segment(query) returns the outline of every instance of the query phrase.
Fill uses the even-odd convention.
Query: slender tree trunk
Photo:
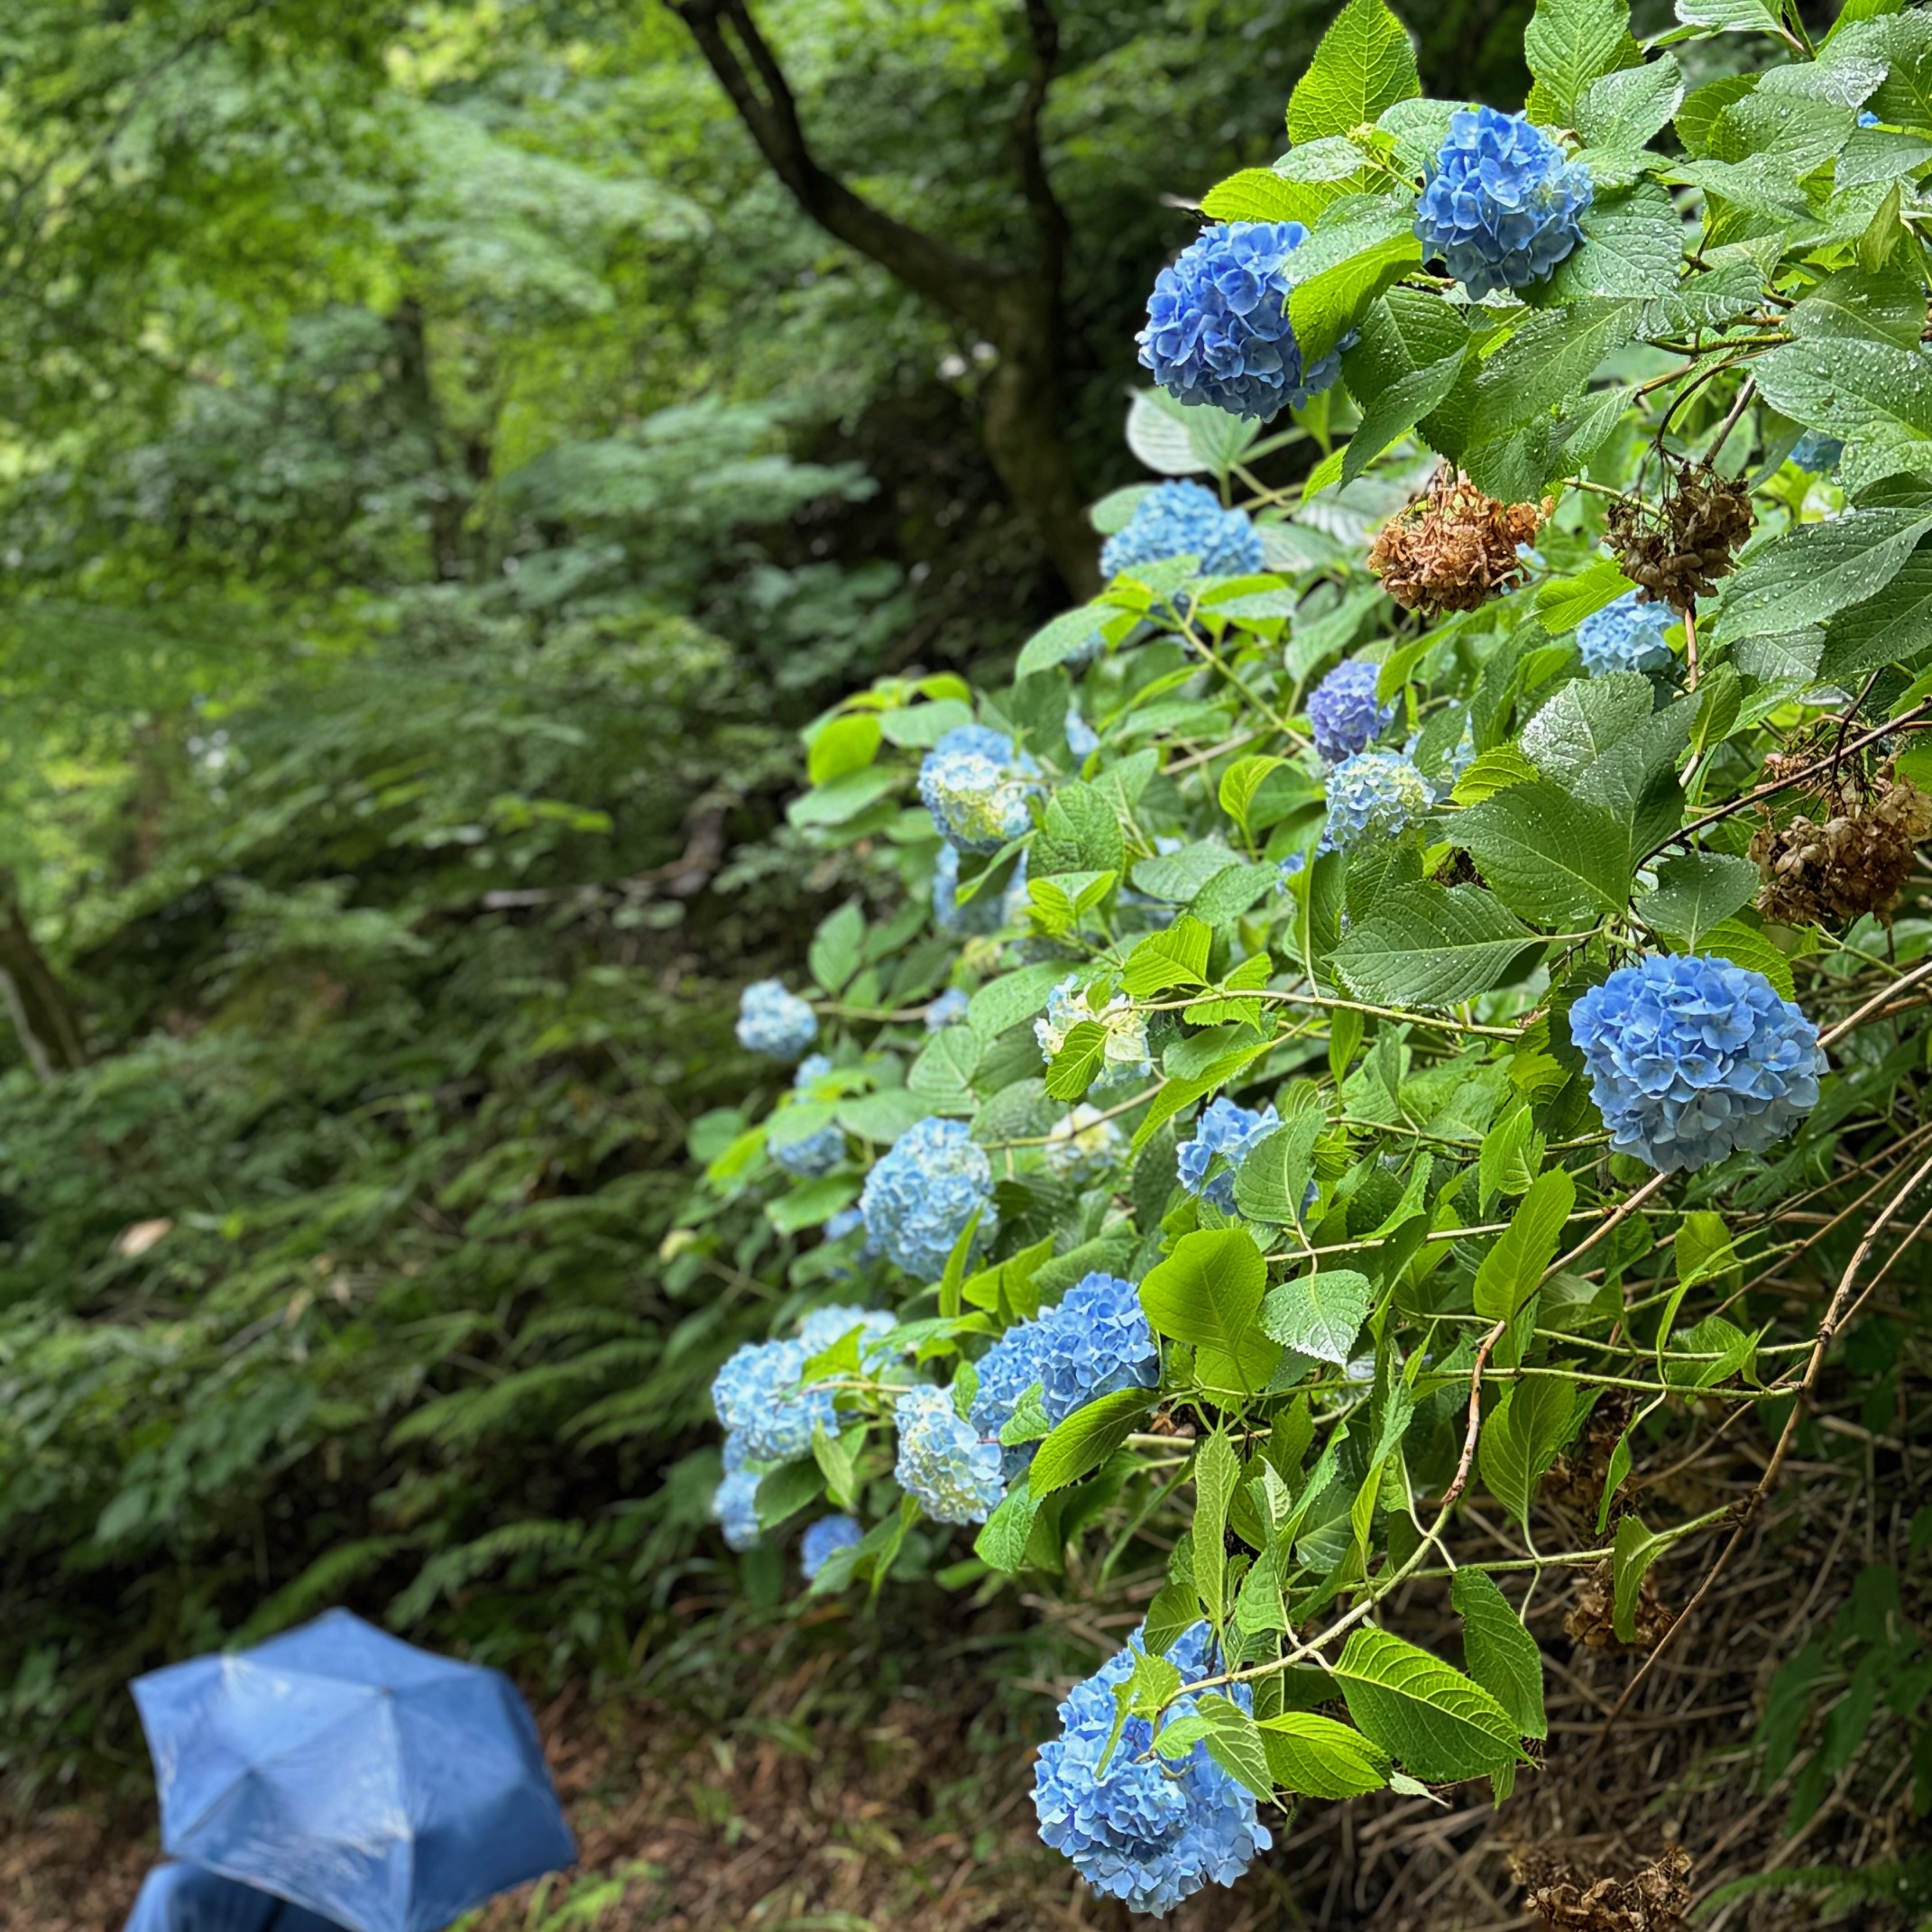
[[[23,915],[16,879],[11,871],[0,869],[0,997],[20,1036],[23,1050],[39,1079],[48,1081],[57,1070],[75,1070],[87,1064],[87,1058],[80,1019],[69,995],[41,952]]]

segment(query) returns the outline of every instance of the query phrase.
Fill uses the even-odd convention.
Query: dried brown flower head
[[[1572,1444],[1568,1453],[1558,1457],[1543,1480],[1542,1494],[1550,1499],[1596,1512],[1612,1458],[1635,1405],[1627,1392],[1612,1390],[1591,1409],[1587,1429],[1580,1442]]]
[[[1517,546],[1531,542],[1554,503],[1505,505],[1478,491],[1462,473],[1444,468],[1423,492],[1382,527],[1370,555],[1369,566],[1395,602],[1428,615],[1477,608],[1493,595],[1514,587],[1523,575]]]
[[[1845,925],[1868,912],[1889,925],[1901,888],[1911,869],[1918,842],[1932,833],[1932,801],[1907,782],[1886,774],[1863,799],[1831,798],[1816,817],[1800,814],[1781,828],[1766,819],[1748,848],[1764,882],[1755,902],[1765,917],[1783,925]]]
[[[1656,508],[1625,498],[1614,504],[1607,517],[1607,537],[1624,575],[1652,601],[1664,601],[1681,614],[1734,568],[1734,554],[1748,537],[1754,520],[1748,488],[1722,477],[1707,465],[1685,462],[1666,472],[1662,501]]]
[[[1676,1620],[1676,1613],[1658,1598],[1654,1574],[1644,1576],[1633,1611],[1634,1642],[1627,1644],[1616,1635],[1614,1625],[1614,1587],[1611,1566],[1606,1561],[1580,1575],[1577,1584],[1577,1601],[1564,1622],[1567,1634],[1587,1648],[1650,1651],[1661,1642]]]
[[[1511,1859],[1512,1876],[1525,1889],[1525,1904],[1554,1932],[1670,1932],[1683,1925],[1693,1900],[1687,1881],[1693,1862],[1681,1845],[1670,1845],[1654,1863],[1629,1879],[1592,1878],[1541,1852],[1515,1854]]]

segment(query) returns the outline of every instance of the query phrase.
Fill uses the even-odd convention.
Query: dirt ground
[[[1025,1674],[1044,1654],[1016,1633],[1028,1619],[1051,1619],[1072,1660],[1081,1641],[1109,1644],[1135,1617],[1131,1604],[1008,1601],[917,1645],[837,1605],[720,1631],[694,1614],[689,1651],[671,1648],[639,1692],[596,1697],[575,1684],[538,1713],[583,1853],[580,1872],[497,1902],[465,1932],[950,1932],[1063,1927],[1121,1932],[1132,1922],[1114,1903],[1095,1900],[1033,1833],[1030,1758],[1063,1685]],[[1688,1635],[1661,1662],[1605,1746],[1602,1721],[1642,1661],[1641,1653],[1594,1642],[1591,1578],[1546,1578],[1528,1614],[1545,1654],[1550,1729],[1545,1763],[1497,1813],[1485,1787],[1312,1808],[1274,1826],[1274,1848],[1236,1889],[1197,1897],[1167,1922],[1177,1931],[1495,1932],[1548,1924],[1564,1932],[1670,1932],[1719,1884],[1780,1865],[1863,1863],[1912,1854],[1932,1836],[1910,1813],[1895,1729],[1883,1729],[1799,1833],[1786,1835],[1785,1789],[1758,1789],[1751,1738],[1771,1673],[1844,1596],[1863,1564],[1889,1556],[1915,1583],[1914,1617],[1925,1628],[1927,1563],[1905,1550],[1900,1505],[1854,1466],[1823,1465],[1796,1474]],[[0,1932],[116,1932],[155,1851],[151,1813],[73,1804],[19,1821],[0,1852]],[[1704,1932],[1778,1932],[1822,1923],[1817,1896],[1765,1893],[1700,1915]],[[1454,1655],[1454,1623],[1438,1586],[1417,1585],[1391,1608],[1392,1624]],[[1649,1624],[1661,1630],[1714,1552],[1705,1547],[1661,1568]],[[1700,1468],[1697,1492],[1657,1502],[1690,1514],[1749,1486],[1756,1468],[1743,1457],[1717,1478]],[[1888,1932],[1905,1919],[1867,1905],[1848,1923]],[[1559,1482],[1544,1493],[1554,1519],[1568,1508]],[[1583,1527],[1552,1519],[1549,1548]],[[1529,1909],[1524,1866],[1547,1910]],[[1477,1509],[1474,1525],[1508,1545]]]

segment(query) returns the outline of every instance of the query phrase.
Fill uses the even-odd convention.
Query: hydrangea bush
[[[800,834],[864,859],[867,888],[818,930],[808,1010],[767,987],[747,994],[746,1045],[807,1066],[698,1127],[710,1185],[687,1238],[735,1202],[761,1217],[774,1339],[722,1365],[714,1396],[727,1441],[716,1512],[731,1547],[795,1537],[814,1592],[930,1576],[950,1588],[1049,1590],[1065,1574],[1127,1642],[1069,1694],[1037,1768],[1039,1826],[1095,1890],[1156,1915],[1203,1886],[1236,1882],[1294,1804],[1531,1776],[1544,1726],[1540,1657],[1519,1611],[1545,1572],[1597,1569],[1622,1642],[1652,1565],[1707,1571],[1770,1492],[1835,1335],[1857,1308],[1855,1230],[1826,1212],[1780,1225],[1780,1206],[1860,1174],[1858,1229],[1899,1219],[1912,1179],[1886,1098],[1924,1055],[1911,1025],[1931,924],[1779,925],[1751,851],[1816,802],[1932,782],[1932,644],[1920,620],[1932,536],[1932,383],[1914,179],[1932,161],[1932,16],[1849,15],[1817,47],[1792,21],[1770,72],[1689,89],[1679,57],[1710,11],[1643,48],[1618,0],[1542,0],[1526,41],[1535,86],[1523,116],[1421,97],[1408,40],[1379,0],[1349,0],[1289,102],[1286,152],[1209,191],[1203,232],[1152,291],[1129,442],[1165,480],[1097,506],[1109,586],[1031,638],[1003,688],[941,676],[887,679],[814,722]],[[1638,1450],[1696,1406],[1763,1434],[1766,1484],[1704,1514],[1627,1484]],[[1615,1437],[1582,1512],[1539,1519],[1539,1484],[1596,1412]],[[1444,1655],[1403,1632],[1406,1583],[1447,1591],[1466,1638]],[[1782,1265],[1826,1291],[1772,1292]]]

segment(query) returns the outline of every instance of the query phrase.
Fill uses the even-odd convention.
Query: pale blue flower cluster
[[[1111,1164],[1124,1138],[1119,1126],[1090,1104],[1081,1103],[1050,1127],[1042,1153],[1046,1165],[1055,1175],[1076,1182],[1101,1172]]]
[[[1412,759],[1391,752],[1366,751],[1349,757],[1329,771],[1326,783],[1327,817],[1324,845],[1346,850],[1368,838],[1394,839],[1423,819],[1433,804],[1432,787]]]
[[[1090,1006],[1078,974],[1062,980],[1049,993],[1045,1017],[1035,1021],[1035,1033],[1044,1060],[1050,1063],[1060,1054],[1071,1028],[1085,1020],[1098,1022],[1106,1031],[1101,1068],[1090,1086],[1095,1092],[1146,1080],[1152,1076],[1153,1065],[1147,1037],[1147,1015],[1136,1009],[1127,996],[1116,994],[1098,1011]]]
[[[1440,259],[1474,299],[1545,279],[1583,240],[1580,217],[1592,203],[1595,191],[1587,168],[1569,159],[1561,146],[1525,117],[1483,107],[1455,113],[1420,199],[1414,229],[1427,259]]]
[[[1131,1387],[1155,1388],[1158,1384],[1159,1351],[1133,1283],[1098,1271],[1086,1276],[1037,1317],[1010,1328],[976,1366],[979,1378],[971,1412],[971,1425],[982,1440],[997,1441],[1026,1390],[1036,1384],[1042,1386],[1041,1405],[1048,1422],[1054,1426],[1095,1399]],[[1033,1444],[1008,1447],[1002,1461],[1008,1479],[1031,1458]]]
[[[845,1157],[846,1145],[842,1129],[830,1122],[805,1136],[788,1141],[773,1138],[768,1130],[767,1148],[774,1163],[783,1171],[799,1179],[819,1179],[837,1169]],[[810,1054],[800,1063],[794,1079],[794,1091],[805,1092],[833,1071],[833,1061],[825,1054]]]
[[[983,1523],[1000,1501],[1004,1488],[999,1445],[982,1441],[974,1429],[958,1415],[950,1391],[922,1384],[906,1391],[894,1406],[898,1441],[895,1473],[899,1485],[935,1521],[952,1523]]]
[[[1067,1856],[1094,1891],[1123,1900],[1129,1910],[1162,1916],[1208,1884],[1233,1884],[1273,1839],[1258,1818],[1256,1798],[1198,1743],[1178,1762],[1153,1756],[1153,1726],[1145,1717],[1129,1717],[1116,1737],[1115,1688],[1131,1677],[1145,1635],[1137,1631],[1125,1648],[1074,1688],[1059,1708],[1062,1734],[1043,1746],[1036,1761],[1035,1802],[1043,1840]],[[1187,1685],[1217,1673],[1211,1632],[1203,1621],[1185,1630],[1165,1654]],[[1184,1695],[1167,1709],[1166,1722],[1194,1714],[1194,1700]],[[1246,1685],[1231,1685],[1224,1691],[1246,1711],[1253,1708]]]
[[[1070,703],[1064,719],[1063,731],[1070,754],[1077,760],[1083,761],[1099,749],[1100,740],[1098,733],[1086,721],[1075,704]]]
[[[1108,579],[1178,557],[1195,557],[1202,576],[1252,575],[1263,571],[1266,560],[1260,538],[1246,511],[1224,509],[1217,494],[1197,482],[1184,480],[1164,483],[1150,490],[1136,505],[1128,523],[1109,538],[1101,550],[1101,572]]]
[[[713,1383],[712,1398],[719,1420],[738,1441],[747,1459],[766,1464],[784,1463],[810,1454],[814,1427],[837,1430],[836,1410],[832,1390],[802,1383],[806,1364],[856,1329],[862,1330],[861,1355],[868,1362],[881,1359],[884,1351],[873,1345],[897,1324],[891,1313],[832,1304],[806,1315],[796,1338],[741,1345],[721,1366]]]
[[[1345,660],[1321,680],[1309,698],[1307,711],[1317,752],[1326,765],[1333,766],[1370,746],[1394,719],[1396,705],[1378,703],[1375,691],[1381,667],[1358,659]]]
[[[1578,640],[1585,667],[1594,677],[1615,672],[1651,672],[1670,669],[1675,660],[1663,634],[1674,618],[1667,603],[1643,602],[1633,589],[1584,619],[1578,628]]]
[[[1301,223],[1233,222],[1210,227],[1159,275],[1149,305],[1147,324],[1137,336],[1141,360],[1162,387],[1184,404],[1207,404],[1241,417],[1268,420],[1288,407],[1299,408],[1334,382],[1340,372],[1339,353],[1333,350],[1307,368],[1287,316],[1292,254],[1308,236]]]
[[[801,1320],[798,1339],[807,1360],[826,1352],[855,1330],[860,1331],[860,1359],[869,1367],[883,1360],[889,1352],[881,1346],[881,1339],[897,1326],[897,1319],[890,1311],[868,1310],[846,1304],[832,1304],[813,1311]]]
[[[1256,1110],[1243,1109],[1221,1095],[1210,1103],[1200,1117],[1195,1137],[1176,1148],[1179,1182],[1188,1193],[1206,1200],[1230,1215],[1236,1210],[1235,1176],[1252,1147],[1282,1125],[1272,1102]]]
[[[1822,475],[1836,468],[1843,455],[1845,447],[1843,440],[1808,429],[1799,437],[1790,452],[1789,459],[1796,466]]]
[[[1027,805],[1038,770],[1032,759],[1017,752],[1010,738],[989,727],[968,723],[945,733],[924,757],[918,780],[920,796],[942,837],[961,852],[991,853],[1028,830],[1031,823]]]
[[[965,1020],[971,1002],[969,995],[960,988],[949,988],[935,998],[925,1009],[923,1023],[927,1033],[936,1033]]]
[[[735,1035],[742,1047],[783,1061],[796,1060],[808,1050],[817,1035],[818,1020],[810,1005],[773,979],[750,984],[743,989]]]
[[[1785,1136],[1818,1099],[1817,1081],[1826,1064],[1814,1024],[1761,974],[1719,957],[1651,955],[1617,971],[1575,1002],[1569,1016],[1572,1040],[1585,1056],[1596,1104],[1612,1135],[1612,1147],[1664,1173],[1708,1166],[1740,1148],[1760,1151]]]
[[[810,1582],[816,1578],[829,1558],[837,1550],[856,1546],[863,1538],[864,1532],[860,1524],[851,1516],[841,1513],[817,1519],[806,1528],[802,1538],[799,1553],[800,1569],[805,1581]]]
[[[757,1518],[755,1502],[757,1488],[766,1468],[750,1458],[742,1435],[733,1432],[725,1438],[722,1458],[724,1476],[709,1505],[711,1515],[719,1524],[727,1547],[741,1553],[756,1545],[762,1532]]]
[[[905,1132],[869,1174],[860,1201],[870,1245],[919,1282],[939,1278],[954,1245],[976,1210],[984,1210],[979,1226],[980,1239],[989,1240],[997,1226],[990,1164],[984,1150],[973,1143],[967,1123],[930,1116]]]

